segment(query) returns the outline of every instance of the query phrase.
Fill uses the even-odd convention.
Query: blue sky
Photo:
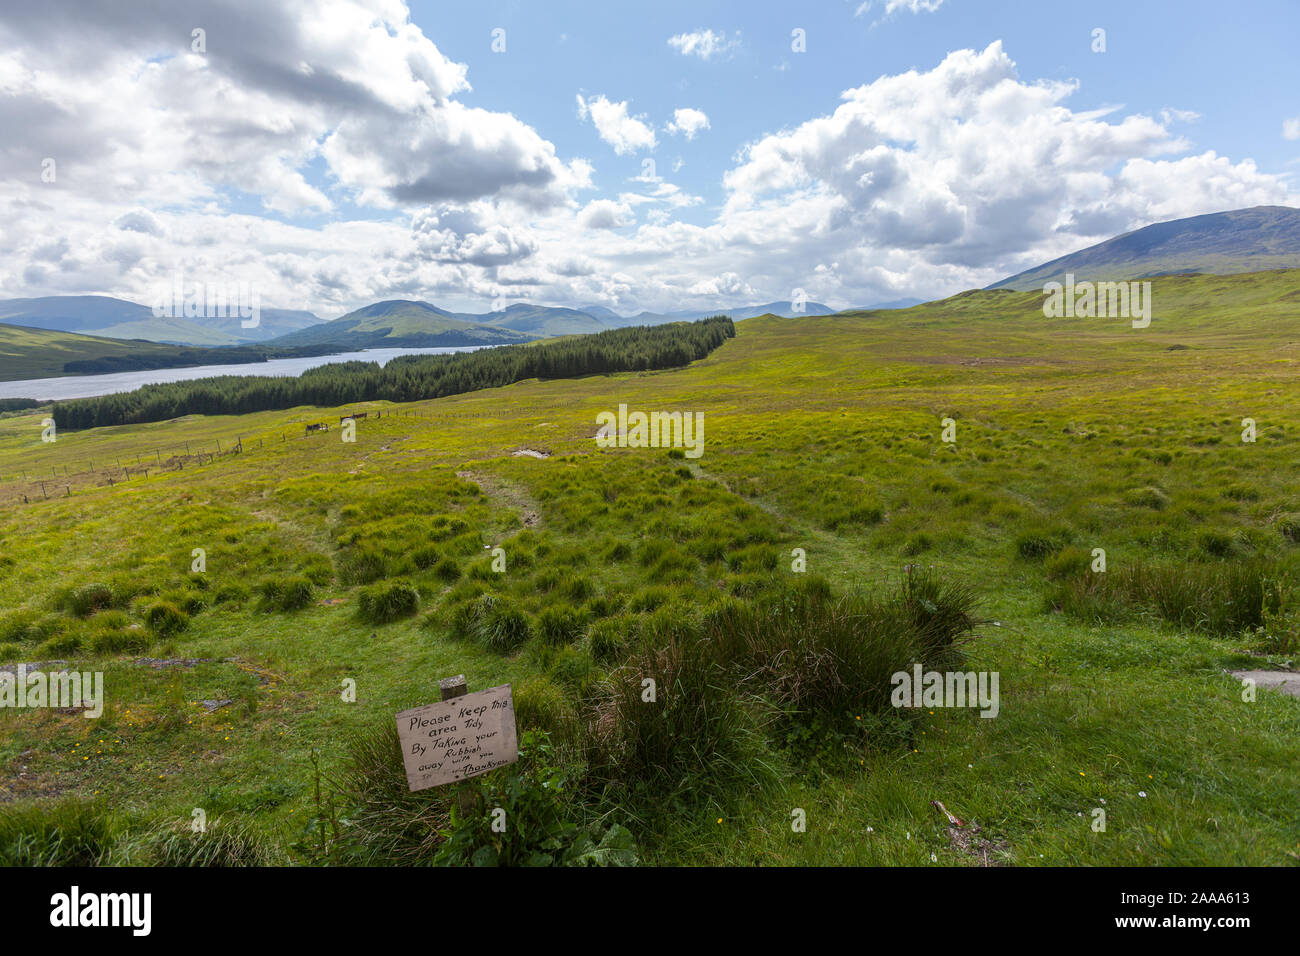
[[[796,288],[835,307],[956,293],[1150,222],[1257,204],[1300,205],[1299,4],[1282,0],[1053,3],[1000,0],[885,0],[814,3],[446,3],[423,0],[189,0],[159,7],[145,0],[50,0],[0,12],[0,125],[13,133],[0,153],[0,196],[8,224],[0,234],[0,296],[101,293],[144,301],[179,271],[195,280],[255,283],[265,304],[335,315],[382,298],[416,298],[475,313],[522,300],[560,305],[600,304],[624,313],[722,307],[790,298]],[[1095,28],[1105,29],[1105,53],[1093,52]],[[39,174],[49,159],[57,161],[57,181]],[[793,30],[803,30],[806,50],[792,50]]]
[[[412,15],[448,56],[468,64],[473,91],[464,102],[513,113],[554,141],[561,154],[601,156],[597,181],[606,191],[619,189],[621,177],[639,175],[641,157],[686,161],[679,180],[685,188],[718,202],[722,197],[721,176],[734,152],[748,140],[835,109],[841,91],[888,74],[931,69],[953,49],[981,49],[1000,39],[1026,79],[1078,80],[1081,88],[1069,101],[1075,111],[1121,105],[1125,112],[1157,113],[1171,107],[1201,114],[1179,131],[1199,146],[1254,160],[1263,168],[1285,173],[1300,159],[1300,145],[1282,139],[1283,118],[1300,114],[1300,4],[1292,0],[1151,2],[1147,0],[1068,2],[1057,0],[946,0],[934,13],[884,12],[884,4],[857,16],[860,0],[816,3],[657,2],[651,3],[475,3],[448,16],[446,2],[413,2]],[[606,94],[662,126],[681,105],[700,108],[710,117],[711,129],[691,142],[668,138],[658,150],[611,159],[591,126],[577,120],[573,99],[578,91]],[[707,61],[675,52],[667,38],[703,28],[738,44]],[[792,54],[790,31],[799,26],[807,32],[807,53]],[[491,30],[506,29],[506,54],[490,52]],[[1092,30],[1106,29],[1107,52],[1093,53]],[[708,211],[698,207],[690,216],[703,223]]]

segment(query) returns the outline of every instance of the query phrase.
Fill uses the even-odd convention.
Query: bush
[[[385,624],[417,613],[419,606],[419,594],[415,588],[404,582],[394,582],[374,586],[362,590],[358,597],[358,612],[361,619],[373,624]]]
[[[265,578],[257,585],[260,597],[259,609],[266,612],[288,612],[303,609],[312,603],[314,592],[313,584],[305,577],[299,576]]]

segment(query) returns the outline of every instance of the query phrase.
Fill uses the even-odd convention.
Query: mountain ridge
[[[985,288],[989,289],[1040,290],[1049,281],[1060,281],[1069,273],[1081,279],[1136,280],[1176,274],[1206,274],[1223,275],[1300,268],[1300,209],[1287,206],[1256,206],[1164,221],[1136,229],[1015,274]]]

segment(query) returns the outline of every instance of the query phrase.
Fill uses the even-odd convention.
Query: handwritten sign
[[[518,749],[511,686],[507,684],[398,713],[396,719],[409,788],[412,792],[465,779],[518,760]]]

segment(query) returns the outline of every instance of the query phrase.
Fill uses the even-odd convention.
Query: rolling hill
[[[244,329],[239,318],[212,318],[156,317],[149,306],[111,297],[110,296],[54,296],[0,300],[0,322],[18,326],[119,339],[140,339],[165,344],[212,347],[260,342],[319,323],[320,319],[309,311],[261,308],[259,326]]]
[[[605,321],[589,313],[573,309],[548,307],[522,303],[509,306],[504,310],[480,316],[461,316],[467,319],[480,321],[486,324],[535,336],[548,337],[599,332],[613,327],[629,324],[615,316],[613,320]]]
[[[1082,279],[1136,279],[1180,273],[1234,274],[1300,267],[1300,209],[1281,206],[1261,206],[1157,223],[1119,236],[1001,280],[988,289],[1040,290],[1047,281],[1061,281],[1068,272]]]
[[[240,364],[263,361],[270,357],[290,357],[295,354],[314,354],[317,350],[306,348],[298,350],[275,350],[263,345],[246,345],[213,349],[86,335],[55,330],[0,324],[0,381],[8,382],[51,377],[198,366],[212,364]]]
[[[332,321],[325,322],[278,337],[269,343],[278,346],[337,345],[351,349],[409,347],[455,347],[520,343],[537,337],[528,333],[475,321],[472,317],[449,312],[426,302],[410,300],[387,300],[358,309]]]

